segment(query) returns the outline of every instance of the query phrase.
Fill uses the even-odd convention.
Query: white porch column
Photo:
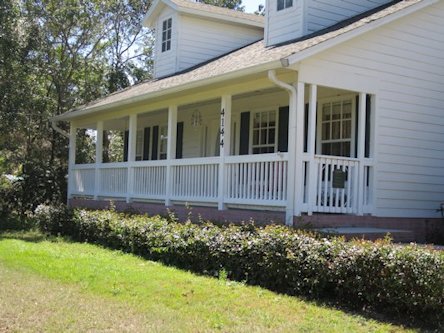
[[[304,147],[304,115],[305,105],[304,101],[305,91],[305,83],[299,81],[297,85],[296,118],[296,137],[295,141],[288,141],[291,142],[295,142],[295,168],[293,169],[289,167],[289,172],[294,169],[295,178],[293,183],[295,187],[294,193],[295,199],[294,216],[300,216],[302,212],[303,201],[304,185],[303,163]]]
[[[173,193],[172,189],[173,167],[172,168],[173,161],[176,157],[176,149],[177,127],[177,115],[178,109],[177,105],[170,105],[168,111],[168,129],[167,152],[167,159],[166,182],[166,196],[165,205],[170,207],[171,203],[171,197]]]
[[[218,191],[218,209],[223,210],[226,208],[224,202],[224,197],[226,190],[226,184],[225,161],[225,157],[230,155],[231,139],[231,129],[232,99],[232,95],[223,95],[221,98],[220,131],[220,159],[219,168]]]
[[[359,105],[358,112],[359,116],[358,121],[358,138],[357,157],[359,160],[358,183],[358,200],[357,205],[358,211],[358,215],[363,216],[363,200],[365,188],[364,171],[364,166],[363,164],[365,156],[365,143],[366,105],[366,93],[359,93]]]
[[[73,166],[75,165],[76,147],[76,140],[77,128],[72,122],[70,125],[69,146],[69,152],[68,173],[68,189],[67,194],[68,200],[71,199],[72,195],[73,187]]]
[[[308,115],[308,130],[307,147],[307,151],[309,158],[309,177],[307,186],[308,196],[308,215],[312,215],[315,203],[316,197],[316,182],[317,166],[315,162],[315,153],[316,123],[317,101],[317,85],[312,84],[310,87],[309,114]]]
[[[286,219],[286,225],[293,226],[293,218],[295,214],[295,200],[296,196],[295,191],[296,178],[296,174],[295,170],[297,162],[296,151],[296,147],[292,146],[292,143],[297,143],[297,118],[298,109],[297,111],[298,103],[299,91],[297,90],[296,94],[291,92],[289,95],[289,122],[288,139],[289,145],[288,154],[287,183],[288,181],[287,190],[287,196]]]
[[[127,163],[128,167],[127,186],[127,194],[126,199],[127,203],[131,202],[131,198],[133,193],[134,185],[134,169],[132,165],[135,160],[136,156],[136,151],[137,129],[137,114],[129,115],[129,125],[128,148],[128,159]]]
[[[102,121],[98,121],[96,127],[96,144],[95,167],[95,176],[94,195],[94,199],[97,200],[99,196],[100,192],[101,181],[100,180],[101,174],[100,165],[102,164],[103,160],[103,140],[104,122]]]

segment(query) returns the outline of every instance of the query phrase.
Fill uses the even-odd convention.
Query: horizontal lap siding
[[[258,28],[253,28],[237,26],[232,24],[227,24],[205,20],[193,17],[182,15],[181,20],[178,54],[178,70],[182,70],[226,53],[259,40],[263,37],[263,30]]]
[[[304,0],[293,0],[293,7],[278,11],[276,5],[277,5],[276,0],[270,0],[266,2],[268,7],[267,16],[267,25],[265,35],[266,45],[273,45],[282,42],[300,37],[303,33],[303,20]]]
[[[354,16],[389,2],[389,0],[363,0],[359,1],[345,0],[308,0],[307,8],[308,20],[307,28],[309,33],[321,30],[343,20]]]
[[[176,70],[176,64],[178,25],[178,16],[176,12],[169,8],[165,8],[160,15],[156,25],[155,55],[154,68],[154,73],[156,78],[166,76],[175,72]],[[171,46],[171,50],[162,53],[162,24],[164,20],[172,17],[172,31]]]
[[[444,201],[444,24],[444,6],[441,2],[376,30],[323,53],[308,62],[319,67],[346,71],[359,75],[376,77],[379,81],[380,90],[378,96],[378,118],[376,194],[376,215],[390,217],[438,217],[439,202]]]

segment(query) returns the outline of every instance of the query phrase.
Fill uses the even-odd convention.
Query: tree
[[[151,78],[152,66],[152,51],[154,42],[152,32],[142,26],[141,22],[151,2],[147,0],[142,1],[138,0],[112,0],[107,3],[106,13],[106,23],[109,33],[106,37],[108,41],[107,57],[109,61],[110,69],[108,75],[108,88],[109,92],[113,92],[144,80],[145,79]]]

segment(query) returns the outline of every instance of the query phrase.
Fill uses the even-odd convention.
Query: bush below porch
[[[394,242],[410,242],[444,244],[444,220],[439,218],[397,218],[335,214],[314,214],[294,218],[294,227],[298,228],[321,229],[329,229],[338,235],[343,235],[347,238],[363,238],[371,240],[383,238],[388,231]],[[134,202],[128,203],[124,201],[97,200],[82,198],[73,198],[68,201],[70,206],[76,208],[101,209],[108,209],[114,204],[117,211],[125,211],[143,214],[167,216],[171,211],[181,222],[190,217],[195,222],[200,218],[217,223],[240,223],[254,220],[256,225],[279,224],[285,224],[285,212],[277,209],[262,210],[248,209],[243,209],[231,207],[225,210],[218,210],[217,207],[174,205],[168,207],[161,203]]]

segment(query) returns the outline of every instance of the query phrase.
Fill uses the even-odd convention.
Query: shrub
[[[198,225],[188,223],[182,224],[159,217],[129,216],[110,211],[90,211],[80,210],[73,212],[65,208],[41,207],[35,216],[44,231],[69,235],[79,240],[92,242],[120,249],[200,273],[218,276],[222,271],[229,278],[262,286],[279,292],[316,297],[330,297],[354,307],[364,307],[399,315],[439,322],[444,318],[444,255],[412,245],[400,247],[387,241],[377,243],[365,242],[346,242],[341,239],[325,239],[281,226],[269,226],[258,228],[252,225],[219,227],[209,223]]]

